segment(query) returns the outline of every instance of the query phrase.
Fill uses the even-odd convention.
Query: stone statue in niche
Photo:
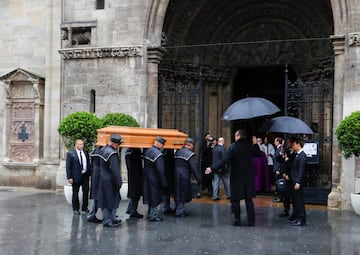
[[[39,90],[38,83],[33,83],[34,97],[35,98],[39,98],[40,96]]]
[[[4,81],[6,93],[6,98],[11,98],[11,94],[10,81]]]
[[[63,48],[67,48],[71,46],[69,42],[69,33],[67,29],[62,29],[61,32],[62,46]]]
[[[87,29],[73,29],[69,28],[71,29],[62,29],[61,32],[61,36],[63,43],[63,47],[68,47],[82,45],[89,45],[91,42],[91,30]],[[71,32],[71,37],[70,35]],[[71,44],[70,42],[71,39]]]
[[[166,46],[167,41],[167,37],[165,32],[162,32],[161,35],[161,46],[164,47]]]
[[[90,44],[91,38],[91,33],[88,31],[84,31],[86,32],[82,32],[76,33],[78,32],[73,32],[72,37],[72,45],[86,45]]]

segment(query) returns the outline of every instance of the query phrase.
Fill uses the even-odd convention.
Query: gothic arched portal
[[[242,125],[236,122],[230,123],[221,120],[222,113],[233,102],[247,95],[263,97],[274,100],[284,114],[284,100],[288,101],[288,114],[304,120],[315,129],[316,134],[312,137],[320,142],[320,164],[312,166],[309,172],[308,185],[331,189],[331,156],[334,55],[330,39],[334,32],[333,15],[330,0],[311,1],[267,0],[209,1],[169,0],[162,30],[162,45],[166,50],[159,67],[159,127],[179,129],[198,139],[207,131],[216,136],[224,136],[230,144],[232,130]],[[284,98],[285,68],[288,64],[288,95]],[[160,24],[159,20],[151,20],[152,26]],[[153,6],[161,6],[161,2],[155,0]]]

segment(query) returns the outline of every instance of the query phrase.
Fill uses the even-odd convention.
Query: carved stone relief
[[[62,59],[87,59],[96,58],[119,57],[128,57],[141,56],[142,54],[142,48],[139,46],[130,46],[128,47],[117,47],[95,48],[84,48],[64,49],[59,51],[60,55],[61,55]]]
[[[10,161],[19,162],[31,162],[33,158],[34,154],[34,147],[30,145],[26,145],[20,144],[18,145],[12,145],[10,149]]]
[[[349,46],[359,46],[360,44],[360,32],[356,32],[352,33],[349,33]]]
[[[41,130],[43,123],[41,123],[41,113],[43,108],[44,96],[44,79],[34,74],[19,68],[1,77],[0,79],[5,85],[7,104],[7,111],[8,125],[4,128],[8,143],[9,151],[5,153],[9,161],[14,164],[17,162],[31,162],[38,159],[41,155],[42,151],[42,138],[36,136]]]

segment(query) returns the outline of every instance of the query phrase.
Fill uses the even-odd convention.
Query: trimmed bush
[[[84,142],[84,150],[90,152],[95,144],[97,137],[97,129],[101,128],[101,120],[96,116],[92,113],[86,112],[77,112],[70,114],[63,119],[60,124],[58,128],[58,132],[62,137],[64,141],[65,146],[68,150],[72,149],[77,139],[82,139]]]
[[[360,155],[360,111],[356,111],[342,120],[336,130],[335,134],[338,140],[340,148],[342,151],[345,158],[349,158],[353,155],[357,157]]]
[[[124,126],[135,127],[139,127],[139,125],[135,119],[131,116],[123,113],[110,113],[106,115],[101,119],[101,125],[102,127],[113,126]]]

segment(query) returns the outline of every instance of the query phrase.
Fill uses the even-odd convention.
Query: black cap
[[[186,140],[186,144],[193,144],[194,146],[195,143],[193,139],[191,138],[187,138]]]
[[[157,136],[155,140],[160,143],[164,145],[166,143],[166,139],[162,138],[164,137]]]
[[[111,134],[110,137],[110,141],[114,143],[121,144],[123,141],[121,136],[117,134]]]

